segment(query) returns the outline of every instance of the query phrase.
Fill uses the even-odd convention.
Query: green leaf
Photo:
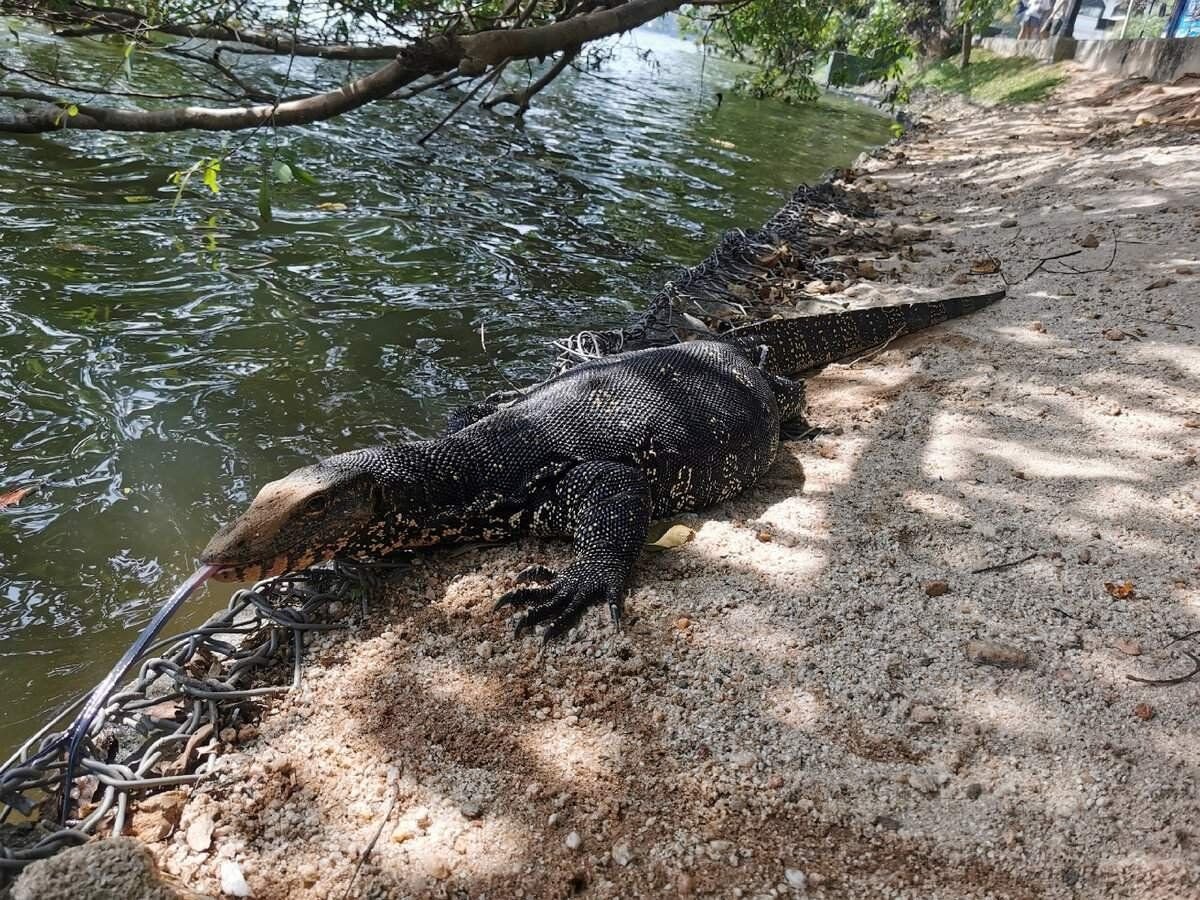
[[[318,179],[310,173],[297,165],[293,160],[289,165],[292,172],[297,180],[305,184],[315,186],[319,185]]]
[[[261,220],[265,223],[270,223],[272,220],[272,215],[270,185],[270,180],[265,169],[264,169],[259,188],[258,197],[258,208]]]
[[[275,181],[282,184],[288,184],[295,180],[294,174],[292,169],[287,163],[280,161],[276,161],[272,167],[273,176]]]
[[[8,26],[8,32],[12,35],[19,47],[20,44],[20,36],[18,32],[12,26]]]
[[[211,159],[206,161],[204,168],[203,178],[203,182],[210,190],[213,194],[219,194],[220,190],[219,179],[220,167],[221,169],[220,160],[216,159]]]
[[[146,203],[153,202],[154,198],[148,195],[124,195],[123,199],[128,203]]]
[[[74,117],[78,115],[79,111],[77,104],[71,103],[66,106],[65,111],[68,117]]]

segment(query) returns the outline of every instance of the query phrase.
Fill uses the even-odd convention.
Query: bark
[[[969,24],[964,23],[962,34],[961,61],[960,67],[964,70],[969,66],[972,46],[972,30]]]
[[[392,61],[361,78],[330,91],[281,102],[229,107],[184,106],[153,110],[118,108],[76,102],[77,115],[65,115],[65,99],[40,92],[6,89],[0,95],[15,99],[15,108],[0,109],[0,132],[39,133],[69,128],[76,129],[151,132],[191,130],[234,131],[269,124],[277,126],[300,125],[328,119],[383,98],[423,76],[440,74],[456,68],[464,75],[477,75],[508,60],[543,58],[595,40],[625,32],[680,7],[685,0],[630,0],[620,6],[605,8],[567,20],[531,27],[486,31],[461,36],[441,35],[417,41],[401,50]]]

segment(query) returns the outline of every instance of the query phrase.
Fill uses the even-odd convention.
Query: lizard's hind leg
[[[799,440],[813,438],[821,433],[822,429],[811,424],[807,419],[806,387],[801,379],[791,379],[771,374],[764,373],[768,379],[780,410],[781,437],[786,440]]]

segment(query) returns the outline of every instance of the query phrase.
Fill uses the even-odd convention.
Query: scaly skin
[[[979,308],[984,303],[955,301],[901,306],[763,323],[760,327],[730,333],[727,338],[631,352],[578,365],[516,399],[499,405],[475,404],[452,417],[452,432],[439,439],[382,446],[332,456],[265,486],[244,514],[213,537],[201,558],[224,580],[251,580],[302,568],[333,557],[372,559],[400,550],[450,543],[505,540],[523,534],[570,537],[575,543],[575,560],[559,574],[534,566],[496,606],[528,605],[517,629],[545,623],[547,640],[568,630],[591,605],[606,604],[618,622],[631,573],[653,520],[727,500],[755,482],[775,460],[782,422],[803,420],[803,383],[782,377],[871,347],[895,336]]]

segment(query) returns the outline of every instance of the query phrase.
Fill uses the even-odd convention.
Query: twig
[[[484,87],[499,78],[507,65],[507,59],[496,66],[493,70],[480,80],[478,84],[469,91],[450,112],[431,129],[415,142],[421,146],[436,133]]]
[[[1172,678],[1162,679],[1149,679],[1126,674],[1127,679],[1138,683],[1159,686],[1168,686],[1181,684],[1189,681],[1200,673],[1200,656],[1185,650],[1181,651],[1192,660],[1194,664],[1193,670],[1188,674]]]
[[[1012,284],[1018,284],[1028,279],[1041,270],[1047,262],[1049,262],[1074,256],[1083,252],[1081,248],[1076,250],[1039,259],[1038,263],[1024,276]]]
[[[1167,320],[1153,319],[1133,318],[1132,320],[1137,322],[1159,324],[1176,327],[1180,327],[1192,330],[1195,326],[1179,322]]]
[[[903,325],[893,333],[886,341],[846,364],[846,368],[851,368],[858,362],[877,356],[885,350],[896,339],[905,333],[906,329]]]
[[[1182,641],[1189,640],[1200,635],[1200,630],[1195,630],[1179,635],[1171,635],[1172,639],[1168,644],[1164,645],[1163,649],[1164,649]]]
[[[385,812],[369,842],[359,857],[345,891],[342,896],[343,900],[349,897],[354,883],[364,863],[371,853],[390,817],[398,796],[398,787],[394,784],[391,789],[388,803]]]
[[[1034,552],[1022,558],[984,567],[977,569],[971,570],[970,574],[978,574],[1011,568],[1029,561],[1037,557],[1038,553]]]
[[[1093,273],[1108,271],[1114,263],[1119,244],[1121,243],[1120,239],[1114,238],[1112,253],[1109,260],[1105,265],[1098,267],[1086,269],[1078,269],[1068,265],[1065,270],[1051,269],[1044,270],[1054,274],[1067,275],[1073,275]]]

